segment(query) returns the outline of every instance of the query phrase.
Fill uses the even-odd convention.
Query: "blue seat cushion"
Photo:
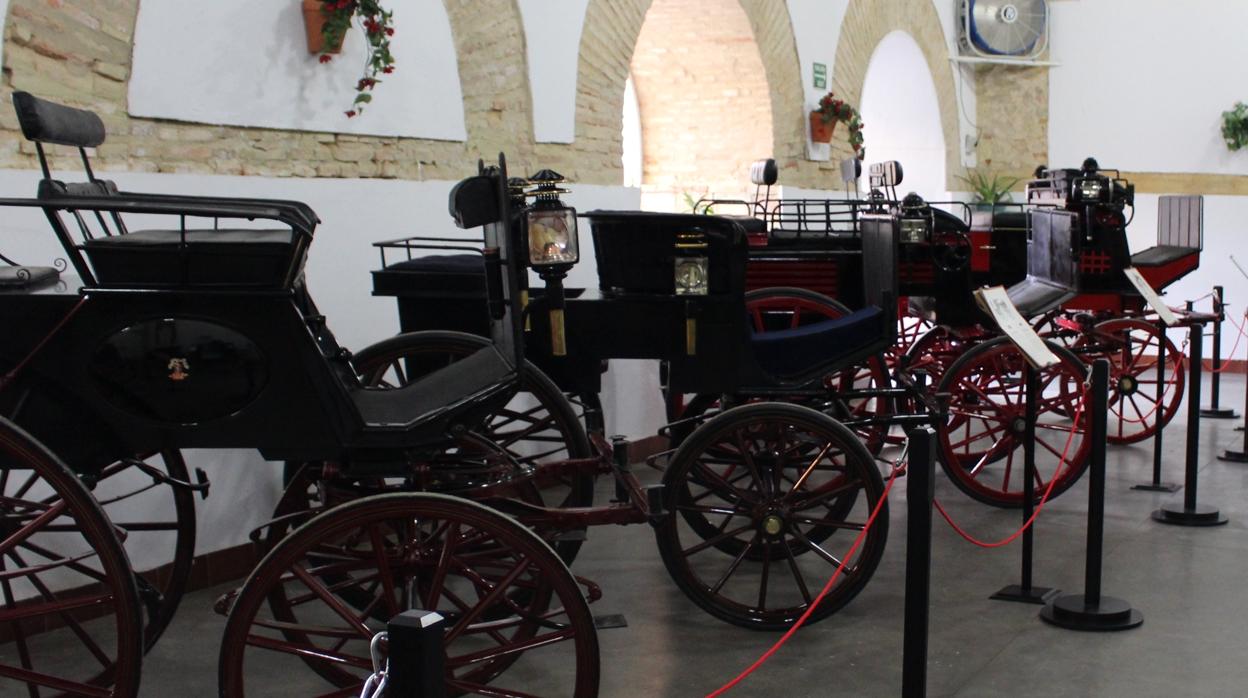
[[[836,367],[840,360],[858,353],[886,336],[885,314],[879,307],[869,307],[837,319],[826,320],[796,328],[762,333],[751,333],[751,346],[756,361],[763,370],[772,375],[784,378],[800,376],[824,367]]]

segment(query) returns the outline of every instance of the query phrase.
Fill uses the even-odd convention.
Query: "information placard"
[[[1002,285],[975,290],[976,302],[992,318],[999,328],[1021,351],[1032,366],[1038,369],[1050,367],[1059,363],[1059,359],[1016,308]]]
[[[1164,303],[1156,291],[1135,267],[1124,268],[1124,273],[1129,281],[1158,315],[1162,322],[1169,327],[1178,324],[1178,319],[1174,312]]]

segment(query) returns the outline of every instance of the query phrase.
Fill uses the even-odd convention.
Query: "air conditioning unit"
[[[1049,9],[1047,0],[959,0],[959,46],[961,57],[1007,63],[1030,63],[1039,58],[1047,48],[1049,36]]]

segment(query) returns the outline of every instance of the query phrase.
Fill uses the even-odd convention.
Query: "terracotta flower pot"
[[[337,54],[342,51],[342,39],[337,44],[325,48],[323,38],[323,28],[325,20],[322,0],[302,0],[302,12],[305,23],[306,36],[309,53],[314,54],[320,54],[324,53]]]
[[[824,121],[822,113],[818,111],[810,111],[810,133],[811,141],[815,143],[830,143],[833,135],[836,123],[835,121]]]

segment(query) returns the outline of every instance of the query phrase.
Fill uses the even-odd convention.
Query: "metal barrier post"
[[[387,624],[388,648],[386,698],[446,698],[445,659],[443,640],[445,622],[441,615],[435,612],[418,610],[410,610],[393,617]]]
[[[931,546],[936,432],[929,425],[912,429],[907,434],[909,441],[909,460],[907,468],[907,531],[903,658],[902,698],[924,698],[926,691],[929,619]]]
[[[1151,482],[1134,485],[1131,489],[1148,491],[1176,492],[1180,486],[1174,483],[1161,481],[1162,451],[1164,429],[1161,423],[1166,385],[1166,355],[1167,327],[1165,323],[1159,320],[1157,325],[1160,338],[1157,362],[1157,378],[1156,397],[1158,425],[1153,438],[1153,470]]]
[[[1210,407],[1199,411],[1201,417],[1220,419],[1229,419],[1239,417],[1232,408],[1220,408],[1220,379],[1222,367],[1221,348],[1221,333],[1225,312],[1223,297],[1224,290],[1222,286],[1213,286],[1213,308],[1215,317],[1213,321],[1212,362],[1211,397]]]
[[[1245,386],[1245,392],[1244,425],[1236,429],[1244,433],[1242,450],[1236,451],[1227,448],[1222,455],[1218,456],[1219,460],[1241,463],[1248,463],[1248,386]]]
[[[1036,441],[1037,403],[1040,389],[1038,373],[1029,363],[1025,363],[1023,376],[1025,392],[1025,424],[1022,436],[1024,461],[1022,518],[1025,526],[1031,520],[1034,512],[1036,466]],[[992,595],[990,599],[1044,605],[1060,592],[1055,588],[1033,586],[1032,580],[1033,558],[1033,537],[1034,525],[1026,527],[1022,535],[1021,567],[1020,584],[1008,585]]]
[[[1190,327],[1188,415],[1185,472],[1185,491],[1183,504],[1180,508],[1173,505],[1165,506],[1153,512],[1152,518],[1163,523],[1188,526],[1213,526],[1226,524],[1228,520],[1215,507],[1197,504],[1197,476],[1199,455],[1200,407],[1202,368],[1202,346],[1203,324],[1197,322]]]
[[[1068,629],[1084,631],[1117,631],[1137,627],[1143,623],[1142,614],[1123,599],[1101,595],[1102,567],[1109,370],[1109,360],[1099,359],[1093,363],[1092,374],[1090,417],[1092,446],[1089,473],[1090,477],[1085,578],[1085,593],[1061,595],[1042,609],[1040,616],[1045,622]]]

